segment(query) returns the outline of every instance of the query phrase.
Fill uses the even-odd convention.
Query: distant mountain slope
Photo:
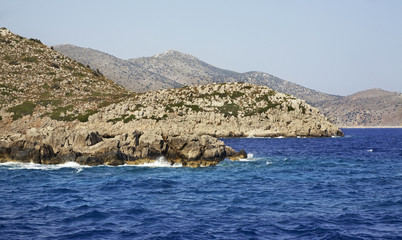
[[[236,82],[241,78],[242,74],[227,70],[220,69],[204,62],[190,55],[173,50],[169,50],[164,53],[155,55],[151,57],[146,57],[130,59],[128,61],[139,65],[151,72],[161,75],[180,83],[184,85],[197,85],[211,83]]]
[[[88,48],[83,48],[72,45],[59,45],[54,47],[54,49],[63,54],[85,65],[89,65],[93,69],[99,69],[102,73],[104,75],[130,90],[141,92],[152,90],[181,87],[182,85],[170,79],[158,74],[151,72],[139,65],[125,60],[120,59],[109,54],[98,51]]]
[[[323,93],[276,77],[267,73],[253,72],[239,73],[218,68],[202,61],[191,55],[172,50],[149,57],[135,58],[127,60],[118,59],[108,54],[91,49],[78,47],[71,45],[59,45],[53,47],[58,51],[86,65],[89,64],[93,70],[97,68],[109,78],[131,90],[139,92],[169,88],[174,88],[185,85],[193,85],[229,82],[245,82],[267,86],[279,92],[290,94],[298,98],[304,99],[308,103],[316,107],[333,121],[343,126],[402,126],[400,109],[401,103],[398,93],[385,94],[387,91],[377,90],[366,91],[346,97]]]
[[[341,126],[402,126],[402,93],[384,91],[381,89],[368,89],[370,90],[363,91],[350,95],[338,100],[319,103],[317,107],[335,123]]]
[[[196,58],[196,57],[173,50],[166,51],[165,53],[155,55],[151,57],[146,57],[130,59],[126,61],[92,49],[78,47],[71,45],[56,45],[54,49],[65,55],[70,57],[94,69],[98,68],[104,75],[131,90],[139,92],[178,87],[184,85],[194,85],[214,83],[233,82],[247,82],[267,86],[277,91],[286,93],[305,100],[309,103],[313,105],[319,102],[339,99],[339,96],[322,93],[281,79],[266,73],[256,72],[239,73],[215,67]]]
[[[319,92],[281,79],[269,74],[260,72],[255,72],[239,73],[218,68],[204,62],[190,55],[173,50],[166,51],[168,52],[150,57],[137,58],[133,59],[129,59],[130,62],[135,63],[154,73],[161,75],[185,85],[191,85],[228,82],[247,82],[267,86],[277,91],[287,93],[303,99],[312,104],[323,101],[339,99],[339,96],[332,95]]]

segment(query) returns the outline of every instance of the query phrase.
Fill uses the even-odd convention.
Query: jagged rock
[[[51,145],[32,140],[32,136],[37,136],[37,131],[32,129],[28,135],[31,140],[4,140],[0,141],[0,157],[1,161],[6,161],[10,160],[28,162],[47,164],[59,164],[67,162],[75,162],[85,165],[91,165],[95,166],[104,164],[114,166],[125,164],[141,164],[153,162],[162,157],[172,163],[179,163],[187,167],[213,166],[217,164],[226,157],[226,149],[223,142],[211,136],[201,136],[191,135],[175,136],[171,137],[166,135],[157,134],[153,132],[144,132],[134,131],[131,138],[126,134],[116,135],[112,136],[87,129],[84,132],[81,127],[77,127],[75,131],[69,131],[67,135],[72,135],[75,140],[81,145],[80,147],[72,146],[61,147],[59,151],[55,152]],[[42,140],[46,142],[45,136]],[[61,139],[67,136],[60,136]],[[98,136],[107,136],[102,138]]]
[[[39,144],[39,143],[27,140],[19,140],[10,144],[8,152],[9,152],[9,158],[15,160],[23,162],[28,162],[39,163],[46,162],[52,159],[56,156],[53,151],[53,149],[50,145],[44,144]]]
[[[242,159],[246,159],[247,157],[247,153],[243,150],[239,150],[241,151],[237,152],[231,148],[230,147],[226,147],[227,158],[228,158],[233,161],[236,161]]]

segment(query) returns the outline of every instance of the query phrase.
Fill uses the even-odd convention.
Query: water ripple
[[[17,163],[0,165],[0,239],[398,239],[402,238],[402,157],[402,130],[359,130],[347,129],[345,138],[316,139],[312,138],[278,139],[223,139],[227,144],[238,150],[243,148],[254,156],[239,162],[223,161],[215,167],[195,169],[147,166],[137,167],[130,166],[118,167],[85,167],[72,165],[54,166],[41,166]]]

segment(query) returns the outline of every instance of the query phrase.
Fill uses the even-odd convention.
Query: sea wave
[[[256,161],[261,160],[261,158],[257,158],[253,156],[255,155],[252,153],[248,153],[247,156],[247,158],[242,158],[238,160],[241,162],[252,162]]]
[[[126,166],[143,167],[162,168],[173,168],[182,167],[182,164],[178,164],[176,163],[172,164],[168,161],[167,161],[165,157],[161,156],[162,157],[157,158],[155,162],[151,163],[146,163],[139,165],[123,165],[121,166]]]
[[[9,170],[20,170],[24,169],[31,170],[58,170],[64,168],[70,168],[77,169],[77,172],[79,172],[84,168],[88,168],[92,166],[81,165],[75,162],[68,162],[61,164],[56,164],[52,165],[44,164],[29,163],[17,162],[7,162],[5,163],[0,163],[0,166],[3,166],[8,167]]]

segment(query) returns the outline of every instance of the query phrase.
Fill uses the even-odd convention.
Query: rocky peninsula
[[[227,137],[318,137],[341,136],[342,132],[325,118],[317,109],[290,95],[279,93],[267,87],[244,83],[212,84],[155,91],[139,94],[131,92],[104,77],[99,71],[95,71],[64,56],[44,45],[38,39],[27,39],[14,34],[3,28],[0,32],[0,94],[0,162],[17,161],[51,164],[74,162],[85,165],[103,165],[141,164],[153,162],[162,157],[171,163],[190,167],[213,166],[226,158],[238,159],[247,157],[244,151],[237,152],[216,138]]]

